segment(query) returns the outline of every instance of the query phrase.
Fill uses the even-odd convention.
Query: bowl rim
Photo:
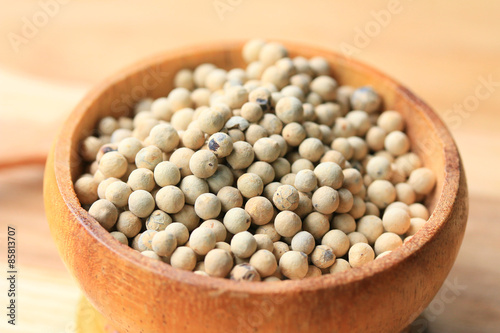
[[[66,205],[78,222],[92,238],[116,255],[118,259],[126,261],[140,270],[145,270],[162,278],[206,289],[215,289],[221,292],[253,294],[277,294],[287,292],[305,292],[348,285],[396,267],[412,256],[438,233],[448,222],[456,200],[459,187],[460,169],[460,160],[457,148],[449,131],[437,114],[422,100],[394,79],[374,68],[337,52],[327,47],[299,42],[272,39],[292,50],[308,49],[318,55],[328,54],[346,62],[351,68],[377,76],[411,102],[421,113],[436,133],[442,144],[444,160],[444,181],[433,211],[427,223],[411,239],[395,250],[389,255],[358,268],[338,273],[333,275],[329,274],[302,280],[287,280],[274,283],[237,282],[229,279],[200,276],[190,271],[185,271],[143,256],[138,252],[118,242],[81,206],[74,190],[70,163],[72,138],[78,125],[85,115],[85,111],[94,101],[111,87],[133,74],[149,68],[159,63],[181,58],[187,55],[240,50],[245,41],[241,40],[199,44],[180,48],[173,51],[168,51],[148,57],[129,66],[101,82],[87,93],[68,116],[57,135],[54,145],[54,173],[58,189]],[[62,132],[71,133],[71,137],[62,137]]]

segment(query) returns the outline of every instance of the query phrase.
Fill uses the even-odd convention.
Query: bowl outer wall
[[[242,43],[229,42],[191,48],[165,54],[141,62],[106,81],[91,92],[75,109],[57,136],[47,163],[44,185],[45,206],[52,234],[64,262],[92,304],[121,332],[230,332],[234,331],[285,332],[317,331],[344,332],[397,332],[412,322],[429,303],[442,285],[454,262],[465,231],[468,209],[466,178],[457,148],[449,132],[439,118],[427,105],[398,83],[373,69],[323,48],[284,42],[292,56],[325,56],[333,66],[332,74],[340,83],[358,86],[371,83],[384,98],[385,108],[395,109],[403,114],[409,125],[408,132],[413,148],[428,167],[437,172],[437,186],[427,204],[434,209],[429,221],[413,238],[388,256],[363,267],[342,273],[299,281],[285,281],[277,283],[252,283],[202,277],[158,263],[118,243],[81,207],[73,190],[72,182],[81,170],[78,158],[78,142],[94,127],[98,117],[104,114],[121,115],[130,106],[122,103],[125,92],[141,88],[154,97],[162,96],[171,86],[172,73],[183,67],[208,62],[227,67],[243,66],[240,54]],[[158,85],[151,83],[156,78]]]

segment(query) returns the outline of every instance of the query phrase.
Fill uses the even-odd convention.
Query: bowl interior
[[[176,72],[183,68],[193,68],[202,63],[209,62],[226,69],[247,67],[241,56],[242,43],[226,43],[182,50],[151,58],[135,65],[108,80],[92,91],[78,107],[65,124],[65,129],[73,134],[69,137],[60,138],[56,146],[56,176],[60,187],[69,185],[82,173],[82,164],[78,155],[79,143],[85,137],[93,133],[98,120],[105,116],[117,117],[130,114],[132,106],[141,98],[166,96],[173,87],[173,79]],[[445,199],[453,200],[456,189],[446,187],[450,177],[457,177],[448,173],[446,165],[447,156],[456,154],[454,144],[442,123],[429,107],[410,92],[392,79],[369,67],[325,49],[286,42],[291,58],[299,55],[308,58],[316,56],[323,56],[330,62],[332,70],[331,74],[340,84],[355,86],[372,85],[383,98],[383,110],[396,110],[402,114],[407,124],[407,133],[411,141],[413,151],[420,156],[425,166],[433,170],[438,178],[435,189],[426,199],[425,203],[431,212]],[[378,260],[365,267],[332,276],[326,276],[300,281],[283,281],[278,288],[276,285],[247,283],[248,291],[278,290],[299,285],[314,288],[318,287],[315,283],[307,280],[323,280],[323,284],[332,284],[345,283],[373,274],[390,266],[410,255],[426,242],[441,225],[442,221],[433,214],[424,228],[409,242],[391,254],[391,260]],[[162,275],[184,279],[187,283],[223,285],[229,288],[241,289],[242,284],[235,284],[231,287],[233,281],[200,277],[188,272],[179,272],[168,265],[151,265],[148,258],[143,258],[136,251],[122,247],[81,208],[72,188],[72,194],[63,199],[79,217],[82,224],[95,237],[96,241],[106,243],[107,247],[124,258],[146,266]],[[450,207],[440,207],[444,211]]]

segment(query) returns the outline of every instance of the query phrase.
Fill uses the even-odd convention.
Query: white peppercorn
[[[317,189],[313,194],[312,199],[313,208],[319,212],[325,214],[330,214],[334,212],[338,208],[339,204],[339,197],[338,192],[334,189],[328,186],[322,186]]]
[[[332,221],[332,229],[338,229],[342,231],[347,234],[348,234],[355,231],[356,227],[356,223],[354,219],[351,215],[347,214],[338,214],[340,215],[335,215]]]
[[[303,119],[303,109],[301,101],[295,97],[289,96],[281,98],[278,102],[276,106],[276,115],[283,123],[288,124],[294,122],[301,122]]]
[[[265,234],[256,234],[252,236],[255,238],[255,239],[257,243],[257,250],[261,250],[262,249],[267,250],[272,252],[274,249],[273,243],[269,236]]]
[[[147,230],[141,234],[138,240],[138,244],[139,250],[140,251],[152,250],[152,240],[154,236],[157,232],[153,230]]]
[[[174,89],[169,93],[168,97],[170,104],[171,107],[174,112],[184,108],[188,108],[192,106],[192,102],[190,98],[190,93],[188,89],[181,87],[179,87]]]
[[[191,149],[185,147],[181,147],[174,151],[170,157],[169,161],[173,163],[178,167],[181,174],[181,177],[185,177],[191,175],[192,175],[192,173],[189,167],[189,163],[191,158],[194,153],[195,152]]]
[[[322,143],[320,139],[314,138],[307,138],[299,144],[299,152],[300,156],[313,162],[316,162],[320,160],[324,153],[324,148]]]
[[[363,243],[357,243],[352,246],[349,251],[349,263],[352,267],[357,268],[355,267],[360,267],[374,260],[375,255],[373,250],[371,246],[367,244]]]
[[[158,255],[167,257],[171,255],[177,246],[177,240],[176,236],[172,233],[163,230],[158,232],[153,236],[151,244],[154,252]]]
[[[377,238],[374,245],[374,249],[375,253],[377,256],[387,251],[391,251],[395,249],[403,244],[403,242],[400,236],[394,233],[390,232],[385,232]]]
[[[352,210],[352,208],[354,204],[354,198],[351,192],[345,188],[341,188],[337,190],[339,197],[339,205],[336,210],[337,213],[347,213]]]
[[[351,122],[350,122],[346,119],[342,117],[340,117],[336,119],[335,124],[333,128],[334,136],[339,137],[346,138],[354,136],[356,134],[356,130]]]
[[[336,94],[337,83],[334,79],[329,76],[325,75],[321,75],[312,80],[310,87],[311,91],[317,93],[322,99],[322,100],[326,102],[335,100]]]
[[[153,190],[155,186],[154,173],[149,169],[143,168],[139,168],[133,171],[132,171],[128,178],[127,183],[133,191],[140,190],[145,190],[149,192]]]
[[[316,57],[312,57],[309,61],[309,66],[315,76],[325,75],[329,75],[330,71],[330,66],[327,60],[323,57],[319,56],[314,56]]]
[[[196,255],[194,251],[190,248],[185,246],[180,246],[173,252],[170,259],[170,263],[172,267],[190,271],[192,271],[196,265]]]
[[[391,176],[392,172],[391,165],[390,161],[384,157],[380,156],[375,156],[370,159],[366,167],[366,171],[369,176],[374,180],[380,179],[385,180],[389,180]]]
[[[163,155],[161,149],[155,146],[151,145],[141,149],[137,154],[135,158],[135,163],[138,168],[146,168],[153,171],[157,164],[163,161]]]
[[[233,141],[229,135],[221,132],[212,134],[208,141],[208,149],[213,152],[216,157],[220,158],[228,156],[232,152],[233,148]]]
[[[217,196],[211,193],[204,193],[199,196],[196,200],[194,206],[195,211],[197,215],[201,218],[205,220],[209,220],[210,219],[215,218],[220,214],[221,208],[221,203]]]
[[[348,261],[344,260],[345,259],[337,258],[334,263],[329,269],[329,273],[332,274],[349,270],[351,269],[351,266]]]
[[[277,242],[280,238],[280,234],[277,232],[273,222],[260,226],[255,230],[255,234],[265,234],[269,236],[273,242]]]
[[[371,150],[375,151],[379,151],[383,149],[384,149],[384,144],[387,133],[385,130],[380,127],[376,126],[373,126],[367,131],[365,139],[368,146]]]
[[[373,215],[368,215],[363,217],[358,221],[357,226],[357,231],[363,234],[367,239],[370,245],[374,244],[376,240],[384,231],[382,220],[378,217]]]
[[[333,250],[330,246],[326,245],[319,245],[314,248],[314,250],[311,254],[311,261],[314,265],[315,266],[321,269],[329,268],[331,266],[335,263],[336,257],[336,256]]]
[[[339,230],[329,230],[323,237],[321,241],[321,245],[327,245],[331,248],[333,252],[337,257],[341,257],[346,254],[349,249],[350,242],[348,237],[343,231]]]
[[[279,267],[282,274],[290,279],[301,279],[305,277],[308,271],[308,264],[307,255],[304,253],[296,251],[286,251],[281,257],[279,261]]]
[[[97,190],[97,192],[99,199],[105,199],[105,192],[108,186],[112,183],[118,181],[120,181],[121,180],[113,177],[111,177],[103,180],[99,183]]]
[[[179,212],[183,207],[185,203],[185,199],[184,194],[179,188],[175,186],[170,185],[162,188],[157,192],[155,197],[157,206],[162,210],[169,214],[173,214]]]
[[[227,211],[223,219],[223,223],[226,228],[230,233],[235,234],[249,229],[251,222],[251,218],[249,214],[243,209],[238,207],[234,207]]]
[[[230,274],[230,278],[231,280],[240,281],[260,281],[261,279],[260,275],[254,267],[247,263],[242,263],[244,264],[239,264],[234,267],[231,271]]]
[[[312,201],[310,196],[306,193],[302,192],[299,192],[299,204],[297,208],[293,211],[301,218],[304,218],[313,211]]]
[[[258,175],[262,181],[264,185],[266,185],[274,180],[275,176],[275,172],[274,169],[269,163],[261,161],[258,161],[254,163],[249,167],[248,166],[247,172],[250,173]]]
[[[277,265],[277,261],[273,253],[268,250],[262,249],[255,252],[251,257],[249,262],[251,266],[255,268],[261,277],[266,277],[272,275],[276,271]]]
[[[391,208],[393,209],[386,210],[382,218],[384,229],[389,232],[396,233],[394,234],[402,235],[406,233],[410,226],[410,216],[406,210],[399,208]]]
[[[274,211],[272,203],[264,197],[256,196],[249,199],[245,205],[245,210],[251,218],[252,222],[257,225],[264,225],[270,222],[274,215]]]
[[[318,164],[314,169],[314,173],[317,178],[318,182],[318,186],[328,186],[334,189],[338,189],[343,186],[344,178],[344,174],[340,166],[333,162],[324,162]]]
[[[278,262],[279,261],[282,255],[286,252],[290,250],[289,245],[281,241],[278,241],[273,243],[273,248],[272,252]]]
[[[192,125],[195,112],[192,108],[183,108],[181,109],[176,111],[172,116],[170,122],[170,124],[175,130],[180,131],[184,131],[191,127]]]
[[[234,142],[233,147],[233,151],[226,158],[227,161],[233,169],[242,169],[246,168],[251,165],[254,159],[254,151],[252,147],[249,143],[242,141],[237,141],[239,142]]]
[[[178,221],[182,223],[187,227],[190,232],[199,226],[200,217],[196,214],[194,207],[190,205],[185,205],[180,211],[172,215],[172,219],[175,221]]]
[[[252,173],[246,173],[238,178],[237,182],[237,186],[242,195],[247,198],[251,198],[262,194],[263,189],[264,185],[261,178],[257,175]]]
[[[205,266],[205,270],[208,275],[216,277],[226,277],[229,273],[233,267],[233,259],[231,255],[227,251],[220,249],[211,249],[207,254],[204,260]]]
[[[274,139],[268,138],[260,138],[255,142],[253,147],[255,155],[258,159],[262,161],[271,163],[275,161],[280,155],[281,149],[278,143]]]
[[[354,152],[352,147],[349,143],[347,139],[343,137],[336,137],[338,138],[334,139],[331,145],[331,148],[342,153],[342,154],[346,160],[348,160],[352,158]]]
[[[176,185],[180,180],[181,176],[180,172],[178,168],[174,163],[167,161],[163,161],[156,165],[154,172],[154,177],[155,181],[158,185],[162,187],[170,185]]]
[[[142,227],[142,223],[140,219],[130,211],[125,211],[119,214],[118,219],[116,223],[116,228],[119,232],[123,233],[126,237],[131,238],[135,237],[140,231]]]
[[[328,219],[325,215],[318,212],[312,212],[304,219],[303,224],[303,230],[307,231],[312,234],[315,239],[317,240],[321,239],[324,235],[330,228],[330,223]]]
[[[420,203],[415,203],[410,205],[409,206],[409,211],[410,215],[412,218],[417,217],[421,218],[425,220],[428,220],[430,215],[428,210],[425,206]]]
[[[345,118],[352,124],[356,131],[356,135],[361,137],[364,136],[371,127],[371,123],[370,118],[367,112],[360,110],[354,110],[347,113]]]
[[[356,195],[356,196],[353,197],[353,204],[351,209],[348,213],[354,218],[356,219],[360,218],[365,215],[366,207],[365,201],[360,197]]]
[[[105,229],[109,231],[115,224],[117,220],[118,216],[118,211],[116,207],[109,201],[104,199],[101,199],[94,202],[89,209],[89,214],[99,222]]]
[[[357,243],[364,243],[368,244],[368,240],[365,235],[359,232],[355,231],[353,232],[352,232],[347,235],[349,239],[350,245],[350,247]]]
[[[305,128],[300,124],[296,122],[291,122],[286,125],[283,129],[282,135],[285,140],[287,144],[293,147],[299,146],[305,139],[307,135]]]
[[[103,173],[104,176],[109,177],[120,178],[126,173],[128,165],[127,159],[119,153],[115,151],[111,151],[106,153],[100,158],[99,163],[99,171]]]
[[[165,231],[169,233],[171,233],[175,236],[177,243],[178,246],[183,245],[188,241],[189,237],[189,232],[186,226],[183,224],[179,222],[174,222],[166,226]]]
[[[393,185],[389,181],[385,180],[374,180],[370,185],[367,190],[367,194],[370,201],[375,204],[378,208],[382,209],[385,208],[396,199],[396,191]]]
[[[206,150],[199,150],[192,155],[189,163],[189,167],[194,176],[201,178],[207,178],[213,175],[217,169],[218,165],[217,157],[215,156],[213,152]]]
[[[151,214],[147,219],[145,225],[146,225],[146,229],[151,230],[160,231],[165,230],[166,227],[171,223],[172,223],[172,220],[170,216],[164,212],[160,210],[156,210],[151,213]]]
[[[405,126],[403,117],[397,112],[395,111],[385,111],[380,114],[380,115],[377,120],[377,125],[388,133],[395,131],[403,131],[403,130]]]
[[[233,187],[229,186],[225,186],[218,191],[217,196],[221,203],[222,212],[226,212],[231,209],[237,207],[241,207],[243,204],[243,199],[241,194],[239,190]]]
[[[384,146],[386,150],[390,153],[395,156],[399,156],[407,153],[410,147],[410,142],[406,134],[400,131],[393,131],[387,135],[384,141]]]
[[[142,255],[149,258],[156,260],[161,260],[161,259],[154,251],[148,250],[144,250],[146,251],[142,251],[141,254]]]
[[[354,110],[362,110],[368,113],[372,113],[378,110],[381,103],[381,99],[379,95],[375,92],[373,88],[369,86],[365,86],[357,89],[353,92],[350,98],[350,104]]]
[[[247,231],[242,231],[235,234],[231,240],[231,250],[237,257],[242,258],[249,258],[256,251],[257,247],[257,243],[255,239],[251,233]]]
[[[122,244],[128,246],[128,240],[126,236],[122,233],[118,231],[114,231],[110,233],[113,238],[114,238]]]
[[[206,255],[210,250],[214,249],[216,242],[216,238],[215,234],[212,229],[206,228],[195,228],[192,232],[189,238],[189,247],[197,254],[202,255]]]
[[[194,205],[195,201],[201,194],[209,192],[209,187],[207,181],[204,179],[199,178],[193,175],[190,175],[183,178],[179,184],[179,188],[184,195],[186,204]]]
[[[182,142],[185,147],[192,149],[198,149],[204,145],[205,141],[205,135],[200,129],[194,128],[190,128],[185,131],[182,136]]]
[[[81,176],[74,184],[74,189],[77,196],[81,204],[85,205],[89,205],[95,202],[98,198],[98,187],[99,185],[92,176]]]
[[[374,204],[370,202],[366,202],[365,205],[365,215],[374,215],[378,217],[380,216],[380,211],[378,207]]]
[[[105,192],[105,198],[116,206],[121,208],[127,205],[129,197],[132,192],[132,190],[127,184],[122,181],[116,181],[108,185]]]
[[[419,168],[412,171],[408,180],[408,182],[412,187],[415,193],[425,195],[430,193],[434,187],[436,182],[436,178],[434,174],[430,169],[426,168]]]
[[[282,211],[276,215],[274,222],[274,226],[276,230],[281,236],[286,237],[292,237],[300,231],[302,227],[302,222],[300,218],[296,213],[289,211]]]
[[[283,211],[286,210],[294,210],[298,207],[299,199],[299,195],[297,189],[290,185],[280,185],[276,190],[273,196],[273,202],[278,209]]]
[[[310,170],[305,169],[298,172],[296,175],[294,183],[294,187],[298,190],[302,192],[310,192],[314,190],[316,188],[318,181],[314,172]]]
[[[410,219],[410,226],[406,233],[406,235],[407,235],[411,236],[415,234],[424,226],[427,221],[421,218],[417,217],[414,217]]]
[[[151,142],[159,148],[164,152],[170,152],[174,150],[178,146],[179,142],[179,136],[177,132],[174,127],[169,124],[161,124],[157,125],[151,129],[150,136]]]
[[[314,250],[315,246],[315,240],[311,233],[310,233],[306,231],[300,231],[294,235],[291,241],[291,248],[293,251],[297,251],[302,252],[308,255]]]
[[[142,190],[137,190],[132,192],[128,198],[128,206],[130,211],[137,216],[142,218],[148,217],[153,211],[155,207],[155,201],[150,193],[146,191]]]

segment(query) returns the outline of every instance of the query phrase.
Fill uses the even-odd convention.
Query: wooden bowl
[[[79,204],[72,184],[81,171],[78,149],[80,140],[90,133],[100,118],[110,115],[117,116],[126,114],[135,101],[146,96],[156,97],[165,96],[172,87],[173,75],[181,68],[193,68],[202,62],[210,62],[224,68],[245,67],[241,55],[242,42],[195,47],[168,53],[143,61],[107,80],[87,95],[71,114],[56,139],[46,166],[44,189],[46,211],[52,234],[62,258],[89,300],[119,332],[396,332],[408,325],[425,309],[439,289],[453,265],[463,237],[468,211],[466,178],[457,148],[448,130],[431,108],[404,87],[380,72],[326,49],[285,42],[292,56],[323,56],[330,62],[333,76],[341,83],[354,86],[371,85],[383,96],[385,109],[395,109],[405,117],[412,148],[438,177],[436,187],[425,203],[433,213],[428,223],[408,242],[386,257],[360,268],[337,274],[297,281],[266,283],[237,282],[225,279],[202,277],[147,258],[114,240]]]

